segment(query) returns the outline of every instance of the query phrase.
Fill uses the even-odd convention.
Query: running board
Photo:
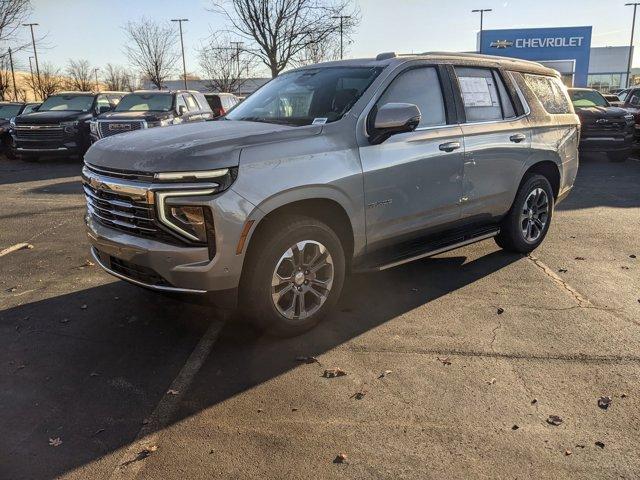
[[[499,234],[500,230],[496,229],[488,232],[485,229],[485,232],[456,242],[451,244],[428,250],[403,258],[387,263],[382,264],[369,269],[367,270],[382,271],[417,260],[433,256],[468,245],[494,237]]]

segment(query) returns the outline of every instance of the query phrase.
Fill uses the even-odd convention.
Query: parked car
[[[240,102],[239,98],[234,95],[230,93],[205,93],[204,95],[214,113],[214,118],[216,118],[224,115],[236,105]]]
[[[99,115],[90,125],[92,141],[96,141],[101,138],[120,133],[149,128],[167,126],[187,122],[203,121],[213,118],[213,113],[203,94],[199,92],[182,90],[172,91],[159,91],[138,91],[125,95],[113,110]]]
[[[556,204],[569,194],[577,174],[579,122],[557,72],[537,63],[468,54],[380,55],[374,59],[339,61],[291,70],[267,83],[219,121],[182,125],[167,129],[143,130],[97,142],[87,152],[82,175],[87,204],[86,226],[94,258],[109,274],[153,290],[213,298],[219,307],[240,307],[246,316],[278,335],[294,335],[313,327],[337,302],[349,271],[383,270],[490,238],[509,251],[524,253],[534,250],[546,236]]]
[[[626,110],[634,116],[635,125],[634,136],[634,141],[640,141],[640,88],[633,88],[625,89],[617,94],[621,102],[620,107]]]
[[[611,106],[622,107],[623,103],[616,94],[603,94],[603,96]]]
[[[40,103],[12,102],[0,102],[0,152],[4,153],[9,158],[14,158],[12,147],[12,139],[10,133],[10,123],[11,119],[21,114],[32,112]]]
[[[623,108],[611,106],[601,93],[595,90],[586,88],[569,88],[568,92],[575,110],[581,121],[580,152],[605,152],[611,161],[619,162],[624,161],[631,155],[634,133],[635,117]]]
[[[11,132],[13,140],[13,152],[22,157],[34,159],[44,155],[53,155],[82,156],[90,145],[89,122],[98,115],[113,109],[125,94],[124,92],[103,92],[99,93],[85,92],[62,92],[50,96],[38,107],[37,111],[17,116],[11,123]]]

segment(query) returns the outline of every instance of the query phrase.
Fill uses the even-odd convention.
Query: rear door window
[[[388,103],[408,103],[417,105],[421,113],[421,120],[418,127],[445,125],[446,121],[445,107],[438,73],[435,67],[420,67],[407,70],[398,75],[377,102],[378,109]]]
[[[513,102],[498,71],[492,69],[469,67],[455,67],[456,74],[461,94],[467,122],[481,122],[502,120],[516,117]]]
[[[199,107],[192,95],[187,93],[188,94],[184,94],[184,97],[189,111],[195,111],[199,110]]]
[[[524,74],[524,78],[527,85],[533,92],[548,114],[565,114],[572,113],[567,95],[559,79],[547,76],[531,74]]]

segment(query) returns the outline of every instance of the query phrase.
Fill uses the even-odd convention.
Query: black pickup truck
[[[136,91],[123,97],[114,110],[102,114],[92,121],[90,127],[92,142],[108,136],[142,129],[208,120],[214,117],[213,111],[202,93],[195,91],[177,90],[175,91]]]
[[[34,159],[43,156],[55,155],[76,156],[82,157],[90,145],[89,122],[99,114],[112,110],[126,93],[120,92],[103,92],[99,93],[85,92],[64,92],[49,96],[34,112],[17,116],[12,121],[10,127],[13,140],[13,152],[18,156]]]
[[[575,110],[581,121],[580,152],[601,152],[606,153],[611,161],[620,162],[625,161],[631,154],[634,137],[635,123],[633,115],[623,108],[611,106],[607,100],[596,90],[584,88],[570,88],[568,91]]]

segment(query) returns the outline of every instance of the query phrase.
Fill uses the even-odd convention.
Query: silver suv
[[[579,122],[557,73],[536,63],[496,57],[442,53],[402,56],[391,53],[372,59],[333,62],[292,70],[269,82],[218,121],[147,130],[98,140],[86,154],[83,179],[88,208],[86,223],[94,257],[104,269],[115,276],[152,290],[212,297],[220,307],[240,307],[244,314],[278,335],[294,335],[313,327],[337,302],[349,271],[382,270],[489,238],[508,250],[525,254],[540,245],[549,228],[555,205],[571,191],[578,168]]]

